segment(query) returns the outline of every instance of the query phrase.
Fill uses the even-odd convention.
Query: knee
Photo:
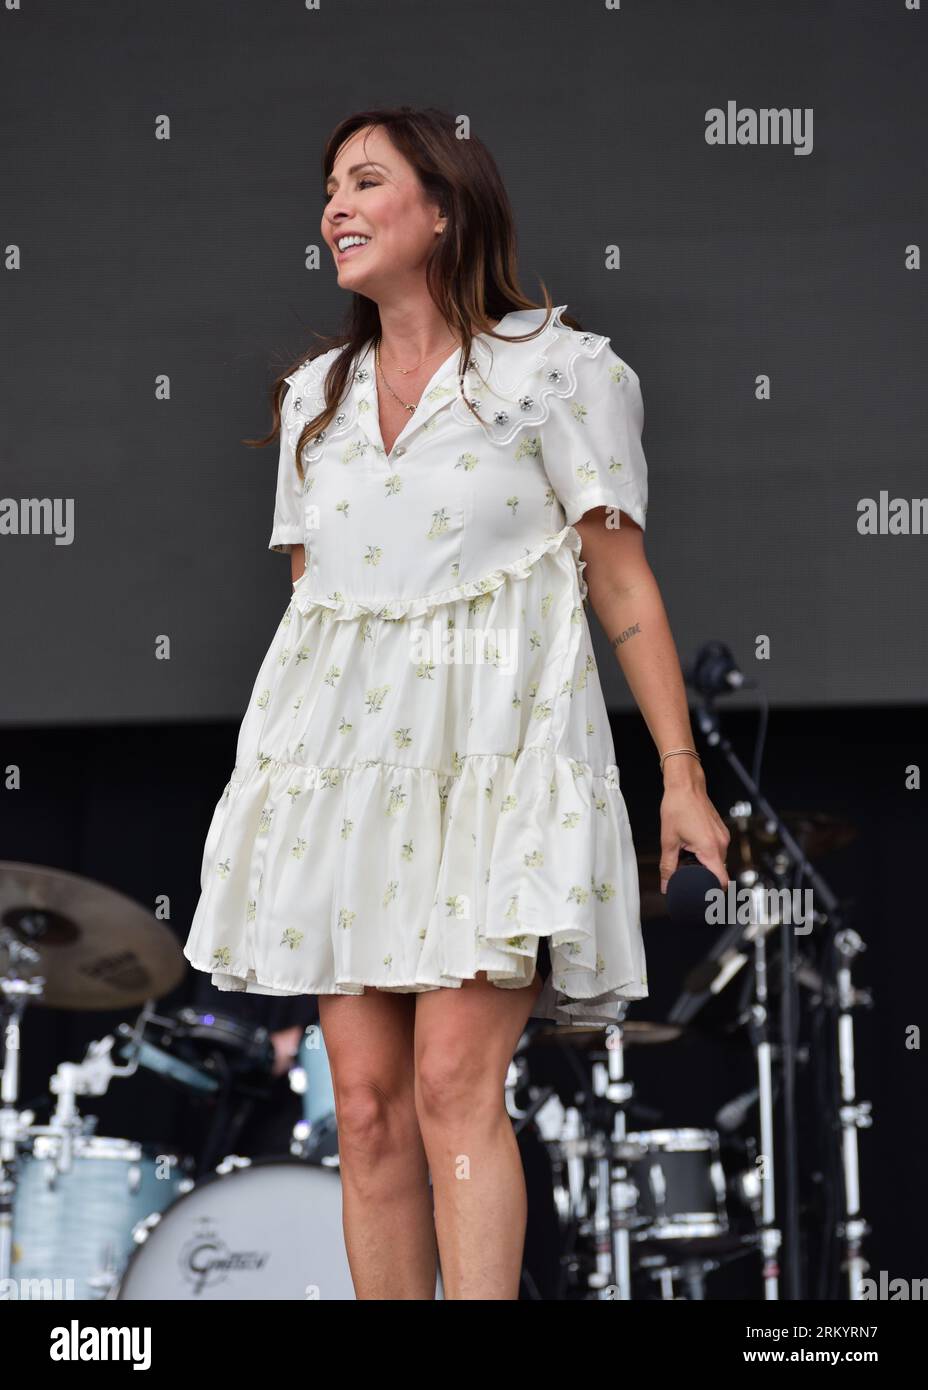
[[[336,1089],[336,1117],[340,1148],[348,1148],[376,1155],[382,1152],[388,1145],[390,1104],[386,1095],[376,1083],[362,1079],[340,1082]]]
[[[496,1115],[503,1106],[503,1084],[495,1074],[491,1075],[486,1063],[471,1047],[463,1050],[437,1045],[426,1047],[419,1059],[416,1070],[416,1108],[420,1122],[454,1122],[463,1119],[471,1123]]]

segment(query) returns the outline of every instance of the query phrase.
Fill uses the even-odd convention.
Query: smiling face
[[[437,205],[428,200],[414,168],[396,148],[381,128],[367,127],[354,133],[338,151],[326,188],[326,200],[322,220],[322,234],[335,259],[339,286],[380,302],[401,300],[414,283],[421,283],[426,262],[445,223]],[[367,239],[342,251],[337,243],[350,234]]]

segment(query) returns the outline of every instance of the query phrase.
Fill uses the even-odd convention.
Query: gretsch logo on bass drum
[[[221,1284],[237,1273],[261,1270],[267,1265],[270,1255],[269,1251],[246,1250],[235,1251],[230,1249],[212,1224],[203,1223],[203,1227],[183,1246],[179,1260],[180,1269],[184,1278],[192,1287],[194,1295],[199,1295],[206,1289]]]

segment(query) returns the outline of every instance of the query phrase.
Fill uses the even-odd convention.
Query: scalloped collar
[[[464,392],[489,423],[489,433],[503,443],[504,435],[512,436],[520,423],[519,413],[533,397],[524,395],[530,377],[544,366],[552,343],[558,331],[565,331],[560,316],[568,305],[554,306],[546,331],[526,342],[504,342],[481,333],[475,336],[463,381]],[[464,424],[475,419],[461,396],[457,368],[461,352],[457,348],[430,378],[415,409],[393,445],[406,447],[411,437],[427,425],[440,410],[453,405],[455,418]],[[382,457],[387,457],[380,430],[373,344],[369,342],[356,359],[350,393],[357,410],[357,422],[375,451]],[[500,320],[496,332],[519,335],[533,330],[545,322],[545,308],[511,311]]]

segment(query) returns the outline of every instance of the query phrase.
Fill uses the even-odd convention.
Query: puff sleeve
[[[570,526],[591,509],[603,505],[622,510],[644,530],[647,507],[647,466],[641,442],[644,420],[643,401],[638,374],[613,351],[607,338],[592,354],[582,349],[574,355],[565,373],[568,380],[573,376],[577,384],[571,393],[550,398],[548,415],[542,426],[542,451],[546,475],[565,512],[566,524]]]
[[[291,384],[284,398],[281,409],[280,444],[275,504],[269,549],[288,554],[290,546],[304,543],[303,484],[297,472],[295,460],[295,441],[299,433],[294,426],[292,403],[294,388]]]

